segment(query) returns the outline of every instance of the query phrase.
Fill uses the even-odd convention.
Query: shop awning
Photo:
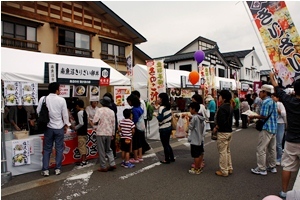
[[[84,58],[80,57],[51,54],[34,52],[22,50],[18,50],[9,48],[1,47],[1,79],[8,81],[14,81],[44,83],[44,70],[46,62],[51,63],[59,63],[71,65],[77,65],[90,67],[94,67],[98,69],[102,67],[106,68],[110,68],[110,85],[114,86],[119,85],[119,86],[126,85],[130,85],[130,79],[119,72],[101,60],[94,58]]]

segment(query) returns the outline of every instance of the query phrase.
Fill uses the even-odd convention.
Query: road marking
[[[162,165],[161,164],[160,162],[156,162],[156,163],[150,165],[136,171],[128,174],[124,176],[119,177],[119,179],[124,180],[128,178],[143,172],[155,167],[156,166]]]

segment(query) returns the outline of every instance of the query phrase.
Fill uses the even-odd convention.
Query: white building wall
[[[185,53],[194,52],[198,50],[198,42],[194,42],[196,43],[191,44],[191,46],[190,46],[186,49],[185,49],[179,53]]]

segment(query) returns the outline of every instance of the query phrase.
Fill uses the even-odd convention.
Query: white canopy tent
[[[44,83],[44,74],[45,62],[54,63],[60,63],[72,65],[78,65],[99,68],[101,67],[110,68],[110,85],[115,86],[130,85],[130,79],[126,77],[116,70],[101,60],[93,58],[86,58],[71,56],[58,55],[54,54],[40,53],[34,52],[1,47],[1,79],[8,81],[20,81],[29,82]]]
[[[147,96],[147,88],[148,80],[147,67],[146,65],[136,64],[133,68],[132,86],[135,90],[139,90],[142,99],[148,99]],[[188,77],[190,72],[181,70],[178,70],[166,69],[166,84],[167,88],[181,88],[181,76],[185,76]]]

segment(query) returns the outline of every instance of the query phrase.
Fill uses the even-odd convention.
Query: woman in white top
[[[284,105],[279,100],[278,96],[275,94],[272,95],[273,100],[277,103],[277,110],[278,114],[277,125],[276,142],[276,150],[277,156],[276,165],[280,165],[281,164],[282,150],[283,150],[282,147],[283,138],[285,130],[286,124],[286,111]]]

